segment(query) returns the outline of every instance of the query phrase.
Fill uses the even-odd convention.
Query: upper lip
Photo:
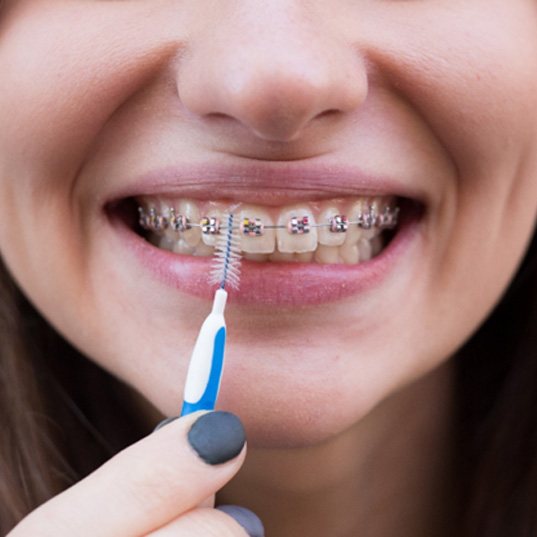
[[[355,167],[315,164],[297,164],[286,162],[275,163],[274,161],[265,163],[225,165],[204,164],[169,167],[152,170],[124,182],[110,197],[107,202],[116,202],[126,198],[145,196],[156,196],[208,200],[231,199],[242,202],[276,206],[294,202],[355,196],[399,196],[426,203],[427,194],[417,186],[399,178],[370,175]]]

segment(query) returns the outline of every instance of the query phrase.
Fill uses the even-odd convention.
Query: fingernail
[[[260,519],[255,513],[248,509],[240,506],[232,505],[222,505],[217,507],[217,509],[227,514],[236,520],[246,531],[250,537],[264,537],[264,527]]]
[[[173,416],[168,418],[167,418],[158,423],[153,432],[157,431],[158,430],[163,427],[179,418],[179,416]]]
[[[214,465],[225,463],[239,455],[246,441],[245,432],[241,422],[237,416],[228,412],[216,411],[201,415],[192,426],[188,434],[188,441],[202,460],[209,464]]]

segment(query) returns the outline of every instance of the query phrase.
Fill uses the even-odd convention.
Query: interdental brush
[[[214,410],[222,377],[226,336],[226,326],[224,316],[224,311],[228,294],[225,286],[238,289],[240,273],[240,246],[237,234],[238,227],[233,225],[234,214],[229,214],[227,218],[226,233],[220,235],[215,248],[214,264],[209,276],[209,283],[218,285],[215,295],[211,312],[202,325],[191,357],[186,382],[181,416],[201,410]]]

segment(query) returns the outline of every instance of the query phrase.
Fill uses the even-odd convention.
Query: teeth
[[[361,239],[358,244],[359,255],[360,257],[360,261],[366,261],[372,258],[372,246],[370,241],[366,239]]]
[[[274,253],[269,256],[270,261],[273,262],[297,262],[296,255],[292,253],[283,253],[277,250]]]
[[[259,254],[243,252],[242,256],[244,259],[259,262],[264,262],[269,261],[269,255],[267,254]]]
[[[179,241],[174,241],[170,250],[178,254],[184,254],[189,255],[193,254],[196,250],[196,246],[191,246],[181,239],[177,240]],[[168,241],[170,240],[164,237],[163,241]]]
[[[369,200],[361,200],[354,204],[351,209],[351,217],[353,221],[357,219],[358,215],[363,215],[361,219],[363,222],[361,226],[362,230],[362,238],[370,239],[379,234],[381,230],[373,224],[375,220],[381,213],[381,200],[378,198],[374,198]]]
[[[315,260],[320,263],[333,264],[340,263],[340,248],[336,246],[327,246],[320,244],[317,249],[315,253]]]
[[[236,214],[237,233],[244,258],[258,262],[295,262],[333,264],[339,263],[354,264],[371,259],[382,251],[384,243],[383,229],[396,227],[399,210],[392,197],[356,198],[349,203],[339,199],[287,206],[280,209],[219,201],[201,202],[190,200],[170,200],[152,199],[143,201],[139,210],[140,226],[148,231],[147,239],[157,247],[180,254],[198,256],[212,256],[220,234],[225,232],[227,223],[224,219],[230,211]]]
[[[202,241],[201,241],[195,249],[192,255],[197,256],[210,256],[214,254],[214,247],[210,246],[206,244]]]
[[[197,204],[189,200],[182,200],[177,204],[176,208],[167,209],[166,214],[168,214],[169,224],[164,235],[177,243],[174,249],[177,253],[191,253],[196,246],[201,242],[201,231],[199,227],[189,227],[188,223],[198,223],[200,219],[200,212]],[[187,229],[179,232],[175,228],[181,224],[179,220],[181,216],[186,219]]]
[[[175,253],[189,255],[193,255],[196,249],[196,246],[191,246],[187,244],[184,240],[180,239],[172,243],[172,248],[169,249]],[[169,239],[163,239],[167,241]]]
[[[342,261],[347,264],[357,264],[360,260],[360,255],[359,250],[357,244],[351,243],[346,242],[339,248]]]
[[[295,254],[297,262],[308,263],[308,262],[312,262],[314,258],[314,252],[308,252],[306,253],[299,253]]]
[[[354,223],[349,224],[347,231],[344,234],[344,240],[343,244],[347,246],[357,245],[360,239],[365,236],[366,231],[372,231],[363,229]],[[347,213],[351,222],[356,222],[357,219],[357,215],[361,215],[366,206],[365,202],[360,200],[351,204],[348,208]]]
[[[174,241],[173,241],[168,238],[169,237],[156,235],[155,238],[154,242],[155,246],[156,246],[163,249],[172,250],[174,246]]]
[[[320,227],[318,230],[318,240],[319,244],[329,246],[341,246],[345,241],[346,232],[332,232],[329,227]],[[340,215],[340,212],[338,208],[335,204],[323,204],[321,207],[321,211],[319,215],[319,223],[329,223],[331,219],[336,215]]]
[[[372,239],[371,238],[372,257],[376,256],[377,255],[382,251],[383,245],[383,241],[381,236],[377,234],[377,236]]]
[[[164,215],[161,206],[156,208],[151,208],[149,211],[149,221],[153,229],[154,229],[158,232],[163,233],[167,226],[167,220]]]
[[[207,210],[207,214],[202,216],[202,218],[207,218],[209,222],[206,228],[207,232],[205,232],[202,226],[202,235],[201,237],[204,244],[214,247],[218,239],[218,232],[217,230],[221,224],[226,212],[226,206],[223,204],[215,203]]]
[[[310,208],[300,205],[283,208],[279,216],[278,221],[278,226],[288,226],[288,229],[277,229],[276,235],[277,239],[278,250],[283,253],[300,253],[313,252],[317,247],[317,228],[313,227],[315,223],[314,215]]]
[[[247,236],[244,229],[240,231],[240,244],[243,252],[255,254],[270,254],[275,251],[276,243],[276,235],[275,230],[268,227],[275,225],[272,217],[268,211],[258,206],[243,205],[240,211],[240,222],[243,223],[245,219],[255,224],[255,218],[263,223],[263,230],[261,234],[257,236]]]

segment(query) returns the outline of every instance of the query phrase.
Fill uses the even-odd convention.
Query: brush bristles
[[[221,220],[227,221],[226,232],[220,235],[215,246],[214,262],[209,274],[209,282],[212,284],[217,284],[223,289],[227,286],[238,290],[240,279],[240,264],[241,254],[240,241],[237,235],[237,230],[233,224],[234,215],[231,214]]]

